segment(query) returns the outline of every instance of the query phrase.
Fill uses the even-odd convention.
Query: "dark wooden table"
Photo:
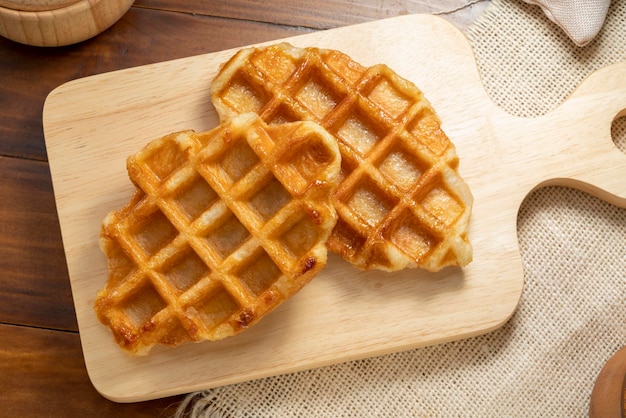
[[[263,2],[251,0],[218,1],[168,0],[139,0],[121,20],[99,36],[76,45],[54,48],[31,47],[0,38],[0,394],[0,416],[14,417],[35,416],[168,416],[174,413],[183,396],[132,404],[117,404],[102,397],[91,384],[84,364],[48,165],[42,125],[42,107],[49,92],[66,81],[99,73],[200,54],[351,24],[410,13],[435,11],[425,1],[418,4],[408,0],[399,0],[387,3],[372,0],[355,3],[345,0],[319,0],[314,3],[298,0]],[[471,13],[450,15],[461,27],[474,17]],[[443,7],[453,8],[468,1],[447,0]]]

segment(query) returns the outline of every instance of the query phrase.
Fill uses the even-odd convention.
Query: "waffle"
[[[188,341],[218,340],[234,335],[258,322],[261,318],[297,292],[325,266],[327,258],[326,242],[338,218],[330,198],[339,181],[340,157],[336,141],[316,123],[304,122],[268,126],[254,113],[239,115],[210,131],[196,134],[192,130],[174,133],[152,142],[127,161],[128,174],[137,189],[128,204],[120,210],[109,213],[101,225],[100,246],[108,258],[109,275],[106,285],[97,295],[95,310],[100,321],[110,328],[118,344],[130,354],[144,355],[156,344],[175,346]]]
[[[459,160],[454,146],[442,130],[436,113],[419,89],[383,64],[365,68],[340,51],[296,47],[284,43],[262,48],[242,49],[223,65],[211,85],[212,101],[221,119],[225,120],[243,112],[255,112],[272,125],[299,120],[311,120],[320,124],[338,140],[342,161],[339,186],[332,197],[340,218],[328,242],[328,248],[359,268],[394,271],[409,267],[418,267],[433,271],[452,265],[463,266],[472,260],[472,248],[468,238],[469,220],[473,198],[467,185],[458,173]]]

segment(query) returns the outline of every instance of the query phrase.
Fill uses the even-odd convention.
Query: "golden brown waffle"
[[[311,48],[299,48],[284,43],[260,49],[250,48],[241,50],[223,65],[211,86],[213,102],[222,121],[244,112],[257,112],[267,123],[276,124],[298,120],[311,120],[320,124],[336,137],[342,157],[341,182],[333,197],[340,218],[328,244],[330,250],[340,254],[351,263],[363,269],[374,268],[391,271],[411,267],[419,267],[434,271],[450,265],[465,265],[472,260],[472,248],[468,239],[468,226],[473,199],[469,189],[458,173],[458,159],[455,148],[441,129],[440,122],[431,105],[415,85],[399,76],[385,65],[376,65],[366,69],[341,52]]]
[[[327,258],[326,242],[338,218],[330,197],[338,183],[340,157],[336,141],[317,124],[310,122],[268,126],[255,114],[249,113],[232,119],[213,130],[203,133],[185,131],[169,135],[150,143],[127,161],[129,176],[138,189],[124,209],[110,213],[103,222],[100,243],[108,258],[110,271],[106,287],[99,292],[95,305],[98,318],[111,329],[118,344],[130,353],[145,354],[157,343],[174,346],[189,341],[218,340],[235,334],[250,326],[297,292],[325,266]]]

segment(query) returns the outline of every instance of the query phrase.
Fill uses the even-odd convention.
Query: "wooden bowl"
[[[86,40],[104,31],[124,15],[133,4],[134,0],[0,0],[0,35],[19,43],[36,46],[62,46],[72,44]]]
[[[624,347],[615,354],[608,361],[599,374],[591,395],[589,414],[589,418],[601,418],[626,417],[626,347]]]

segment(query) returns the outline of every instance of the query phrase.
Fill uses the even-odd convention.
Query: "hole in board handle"
[[[619,113],[613,121],[611,127],[611,136],[614,143],[619,150],[626,154],[626,108]]]

